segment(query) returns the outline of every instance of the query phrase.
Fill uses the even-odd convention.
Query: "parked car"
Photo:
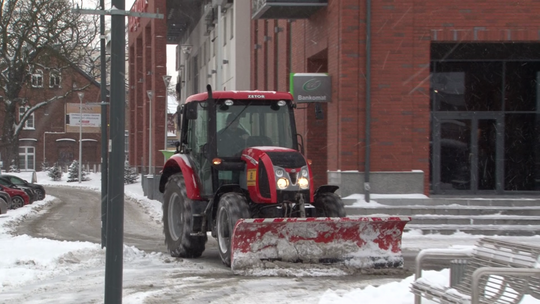
[[[0,185],[2,185],[6,187],[18,189],[22,190],[28,195],[30,204],[32,203],[36,200],[37,196],[33,189],[33,188],[26,186],[16,185],[7,179],[0,177]]]
[[[37,201],[42,200],[45,198],[46,192],[43,186],[35,183],[31,183],[19,177],[12,175],[4,174],[0,174],[0,178],[4,178],[9,180],[12,183],[18,186],[23,186],[32,188],[36,194],[36,199]]]
[[[0,191],[0,202],[3,201],[6,203],[8,209],[11,209],[12,205],[12,201],[10,195],[7,193],[3,191]]]
[[[12,202],[11,210],[12,209],[14,209],[22,207],[26,205],[30,204],[30,199],[26,192],[21,189],[17,188],[11,188],[0,184],[0,190],[5,192],[9,194],[11,198]]]

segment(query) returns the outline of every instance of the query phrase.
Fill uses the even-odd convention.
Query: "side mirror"
[[[193,120],[197,119],[197,111],[198,103],[194,102],[193,102],[185,105],[184,109],[186,116],[187,119],[189,120]]]

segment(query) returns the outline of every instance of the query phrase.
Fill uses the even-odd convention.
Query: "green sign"
[[[305,102],[331,102],[331,77],[325,73],[290,73],[290,84],[291,92],[296,102],[300,103]]]

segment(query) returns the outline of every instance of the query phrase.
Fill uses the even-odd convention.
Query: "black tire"
[[[344,205],[340,197],[334,193],[321,193],[316,196],[314,205],[317,211],[317,217],[345,217],[346,215]]]
[[[10,208],[15,209],[20,208],[24,206],[24,199],[20,196],[15,196],[13,197],[12,198],[12,207]]]
[[[223,263],[227,266],[231,266],[231,238],[237,221],[242,218],[250,218],[249,207],[244,197],[236,193],[226,193],[221,197],[219,202],[216,220],[216,230],[219,254]]]
[[[170,176],[165,187],[163,207],[163,218],[165,242],[172,257],[192,258],[197,258],[201,256],[205,249],[205,244],[207,240],[207,236],[191,236],[192,228],[192,206],[193,202],[187,197],[185,184],[182,173],[178,173]]]
[[[0,214],[6,214],[9,207],[7,202],[2,198],[0,198]]]
[[[45,193],[43,189],[35,188],[37,189],[34,189],[35,194],[36,192],[36,201],[40,201],[44,199],[45,197]]]

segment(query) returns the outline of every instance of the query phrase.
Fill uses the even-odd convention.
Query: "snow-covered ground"
[[[7,213],[0,216],[0,303],[14,303],[13,299],[31,304],[40,303],[50,303],[50,298],[42,298],[34,293],[54,294],[54,303],[68,303],[81,302],[81,299],[94,299],[104,291],[104,280],[105,250],[98,244],[86,242],[72,242],[33,238],[26,235],[18,236],[10,235],[11,227],[24,220],[30,214],[38,212],[46,205],[51,203],[54,198],[48,195],[44,200]],[[313,297],[299,298],[297,294],[284,294],[276,290],[275,296],[258,297],[254,294],[248,298],[236,299],[234,303],[253,303],[256,296],[259,303],[306,303],[316,301],[321,304],[338,303],[348,303],[379,304],[383,303],[404,304],[414,304],[414,297],[408,290],[413,277],[388,283],[382,281],[376,282],[363,288],[327,290],[315,300]],[[145,281],[145,277],[159,276],[171,270],[171,258],[161,253],[146,253],[132,247],[124,247],[123,303],[145,303],[157,293],[167,293],[169,289],[165,285],[160,288],[141,288]],[[455,247],[470,248],[479,237],[461,233],[447,236],[439,235],[422,235],[417,232],[408,232],[403,235],[403,249],[420,250],[426,248],[440,248]],[[138,200],[156,220],[161,218],[161,204],[153,200],[149,200],[143,196],[140,183],[125,186],[125,194]],[[37,183],[71,187],[85,187],[100,190],[100,174],[90,174],[91,181],[68,183],[64,179],[58,182],[51,181],[44,172],[37,172]],[[424,272],[424,278],[442,285],[447,285],[449,269]],[[201,272],[201,264],[184,262],[179,264]],[[255,291],[267,286],[257,286],[257,280],[252,280],[248,283]],[[532,297],[526,297],[521,303],[525,304],[540,303]],[[31,181],[32,173],[24,172],[15,174]],[[540,237],[521,238],[538,244]],[[354,206],[365,204],[360,196]],[[24,290],[33,290],[26,295]],[[223,303],[216,299],[212,303]],[[89,300],[84,303],[95,303]],[[281,283],[278,279],[276,287]],[[424,303],[432,303],[424,299]],[[196,299],[189,302],[197,303]]]

